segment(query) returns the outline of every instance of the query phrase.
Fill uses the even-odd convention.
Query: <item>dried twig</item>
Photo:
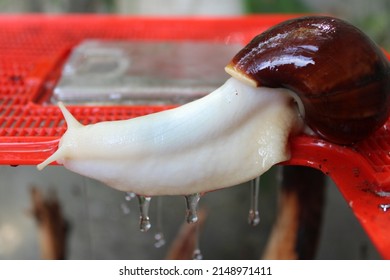
[[[318,243],[321,228],[325,194],[325,175],[319,171],[310,168],[299,166],[285,166],[283,169],[283,179],[280,194],[279,209],[277,219],[266,247],[263,257],[265,259],[314,259]]]
[[[35,187],[31,187],[31,193],[32,207],[31,212],[37,222],[39,230],[39,235],[42,259],[65,259],[66,249],[67,223],[62,213],[60,204],[55,193],[52,191],[45,197],[40,190]]]
[[[171,260],[185,260],[192,259],[194,251],[197,245],[197,236],[196,236],[201,229],[206,219],[207,213],[203,208],[198,211],[198,221],[195,223],[189,224],[186,222],[184,222],[179,231],[171,246],[170,247],[166,256],[166,259]]]

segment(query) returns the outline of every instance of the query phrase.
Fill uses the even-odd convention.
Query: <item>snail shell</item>
[[[284,22],[264,32],[256,37],[232,59],[226,68],[227,72],[233,76],[254,86],[283,87],[291,90],[297,94],[303,106],[305,123],[316,133],[328,141],[340,144],[351,144],[368,136],[387,121],[390,110],[390,71],[389,62],[376,44],[357,28],[346,22],[336,18],[321,16],[314,16],[295,19]]]

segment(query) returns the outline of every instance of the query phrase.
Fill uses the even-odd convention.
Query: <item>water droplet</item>
[[[148,231],[151,227],[151,224],[149,218],[149,209],[151,198],[152,197],[140,196],[142,195],[137,195],[138,201],[139,201],[140,215],[140,231],[144,232]]]
[[[197,210],[199,201],[201,196],[200,193],[197,193],[193,194],[185,196],[186,202],[186,219],[187,223],[194,223],[198,221]]]
[[[258,177],[252,180],[251,181],[251,195],[250,199],[251,201],[249,213],[248,217],[248,221],[249,225],[253,226],[257,226],[260,222],[260,217],[258,209],[259,192],[260,182],[260,177]]]
[[[202,260],[203,258],[203,256],[199,248],[196,248],[193,253],[192,258],[194,260]]]
[[[125,199],[126,201],[130,201],[137,196],[136,195],[136,194],[132,192],[126,192]]]
[[[202,260],[203,258],[203,256],[201,252],[199,244],[200,234],[200,228],[199,223],[194,226],[196,226],[196,230],[194,238],[195,238],[195,242],[194,240],[195,245],[194,248],[195,248],[192,255],[192,259],[195,260]]]
[[[125,203],[121,203],[120,207],[121,207],[123,214],[128,215],[131,211],[127,204]]]
[[[387,212],[390,208],[390,204],[380,204],[379,207],[381,208],[383,212]]]
[[[250,210],[249,213],[248,217],[248,221],[249,225],[253,226],[257,226],[260,222],[260,216],[258,211],[256,211]]]
[[[377,191],[375,192],[378,196],[383,197],[390,197],[390,192],[386,191]]]
[[[156,248],[160,248],[166,244],[165,238],[163,233],[161,232],[157,232],[154,236],[155,241],[154,245]]]
[[[157,197],[157,201],[156,222],[156,232],[154,236],[155,241],[154,246],[156,248],[160,248],[166,244],[166,241],[163,233],[162,218],[162,206],[163,198],[161,197]]]

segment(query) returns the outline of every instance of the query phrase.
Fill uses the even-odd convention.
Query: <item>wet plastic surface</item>
[[[125,104],[129,105],[140,104],[183,104],[202,97],[213,91],[226,81],[230,77],[225,71],[221,71],[226,65],[226,61],[230,60],[243,46],[242,44],[227,44],[223,42],[191,41],[176,42],[168,41],[153,42],[149,41],[115,40],[85,40],[73,49],[63,68],[60,79],[55,88],[51,99],[54,104],[59,101],[69,104],[79,105],[90,104],[100,105]]]
[[[255,35],[275,24],[293,16],[285,15],[271,15],[266,16],[235,18],[175,19],[134,18],[103,16],[6,16],[0,17],[0,104],[0,165],[31,165],[39,163],[49,156],[57,147],[60,136],[65,132],[66,126],[59,109],[50,103],[50,99],[65,60],[73,47],[85,39],[136,40],[159,41],[163,40],[182,41],[194,40],[203,41],[215,41],[229,43],[246,43]],[[314,137],[300,136],[292,140],[292,159],[284,164],[309,166],[321,170],[333,179],[383,258],[390,259],[390,207],[390,180],[390,120],[368,139],[351,147],[338,146]],[[108,106],[69,106],[71,113],[84,124],[107,120],[126,119],[167,109],[175,105],[153,106],[137,106],[112,105]]]

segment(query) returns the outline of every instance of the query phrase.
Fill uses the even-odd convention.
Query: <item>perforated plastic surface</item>
[[[11,165],[20,165],[37,164],[50,155],[56,148],[60,137],[66,129],[62,116],[57,107],[47,103],[60,73],[61,66],[72,47],[85,39],[123,39],[157,41],[162,40],[198,40],[246,43],[255,35],[275,24],[290,17],[289,15],[271,15],[257,17],[206,19],[194,19],[178,18],[174,19],[132,18],[105,16],[2,16],[0,20],[0,164]],[[316,138],[300,136],[292,140],[292,159],[284,164],[292,164],[310,166],[321,170],[332,178],[377,248],[384,258],[390,259],[390,208],[387,212],[383,206],[390,203],[390,121],[368,139],[351,147],[338,146]],[[104,120],[126,119],[167,109],[167,106],[73,106],[69,110],[83,123],[93,123]]]

